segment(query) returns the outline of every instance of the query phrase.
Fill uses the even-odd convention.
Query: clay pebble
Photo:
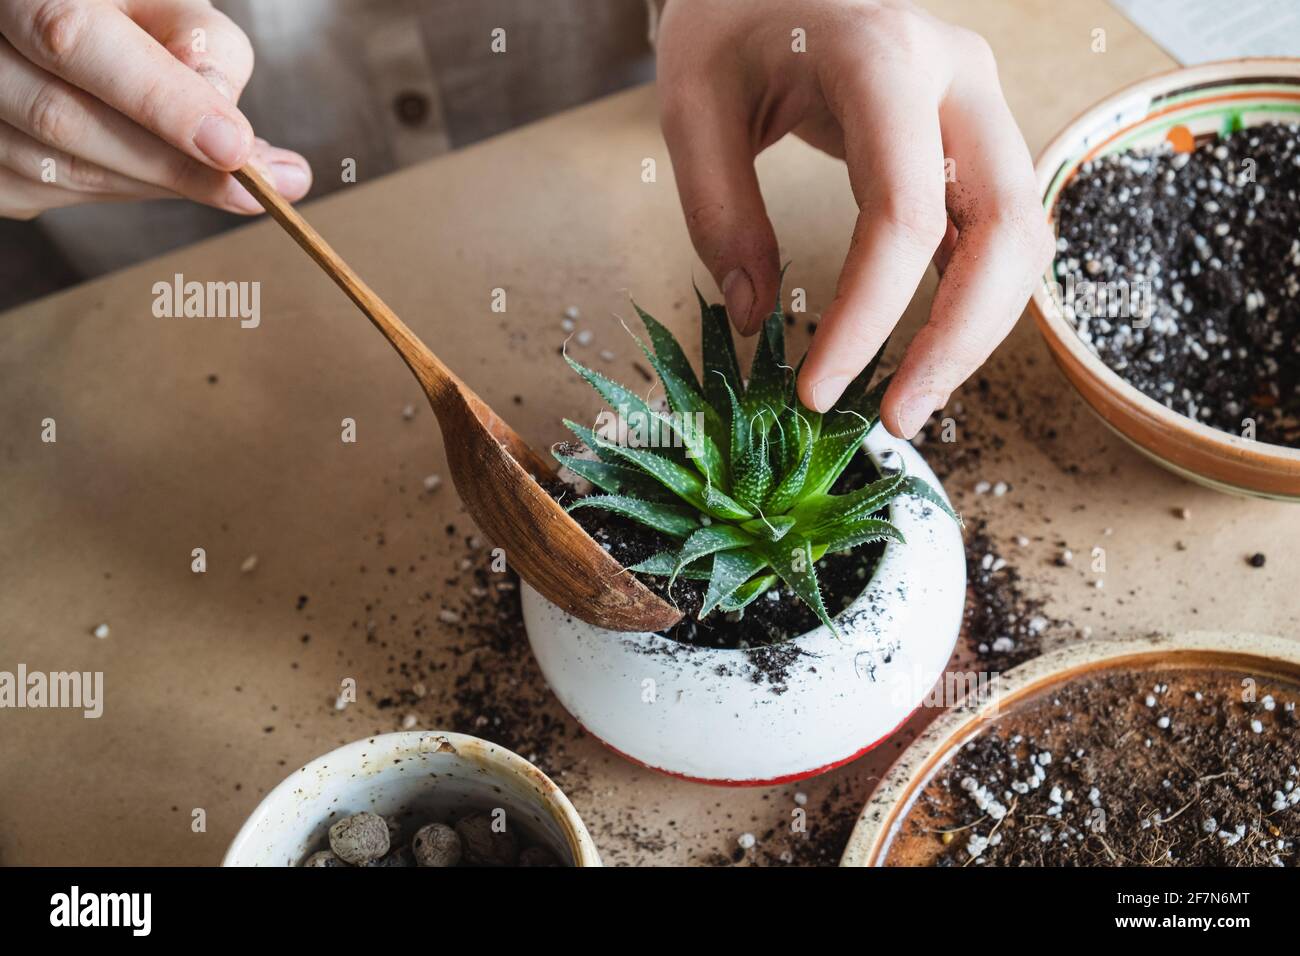
[[[364,811],[335,822],[329,829],[330,846],[335,855],[348,864],[362,865],[381,858],[388,852],[390,845],[389,826],[382,816]]]
[[[518,859],[518,867],[557,867],[562,865],[548,849],[538,846],[524,848],[520,853]]]
[[[328,850],[323,850],[312,854],[303,864],[304,867],[347,867],[346,863],[340,859],[332,852]]]
[[[455,831],[462,842],[464,863],[474,866],[515,866],[518,859],[518,844],[513,832],[507,828],[499,830],[495,828],[493,818],[486,814],[476,814],[462,819],[455,824]]]
[[[415,833],[411,846],[411,850],[416,864],[422,867],[454,867],[461,861],[463,853],[461,838],[453,828],[441,823],[432,823],[422,827]]]

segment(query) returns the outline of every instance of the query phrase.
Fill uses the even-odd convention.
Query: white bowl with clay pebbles
[[[511,751],[478,737],[442,731],[414,731],[374,736],[345,745],[306,764],[271,791],[244,824],[225,855],[222,866],[398,867],[503,866],[601,866],[601,861],[591,837],[568,798],[541,770]]]

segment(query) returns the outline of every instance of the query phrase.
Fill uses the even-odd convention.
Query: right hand
[[[899,320],[933,258],[944,270],[926,323],[914,336],[881,403],[881,421],[893,435],[909,440],[1011,330],[1053,253],[1054,243],[1038,193],[1030,154],[1003,96],[991,50],[981,37],[937,19],[905,0],[668,0],[658,35],[658,79],[663,127],[692,241],[724,293],[730,318],[744,334],[755,333],[777,297],[779,250],[754,170],[755,155],[790,132],[845,162],[858,217],[836,289],[798,376],[798,395],[805,406],[825,413],[881,347]],[[792,47],[792,26],[804,30],[806,56]]]
[[[228,173],[246,164],[258,166],[290,201],[304,197],[311,185],[311,169],[303,157],[255,138],[249,122],[235,105],[252,72],[253,52],[245,34],[206,0],[0,0],[0,216],[29,220],[45,210],[91,202],[180,196],[235,213],[258,214],[263,209]]]

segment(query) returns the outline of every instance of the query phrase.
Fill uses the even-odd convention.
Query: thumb
[[[764,205],[753,163],[754,153],[744,122],[722,120],[730,111],[725,107],[688,109],[668,101],[661,107],[661,122],[689,232],[698,255],[723,292],[729,319],[741,333],[753,334],[775,305],[779,287],[779,255],[775,234]]]

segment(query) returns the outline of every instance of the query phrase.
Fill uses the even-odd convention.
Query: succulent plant
[[[762,327],[747,382],[742,380],[724,306],[707,304],[696,289],[701,313],[704,376],[698,378],[675,337],[661,324],[634,304],[650,342],[638,341],[663,386],[667,410],[565,355],[567,363],[593,387],[616,414],[603,413],[593,429],[568,420],[564,422],[595,455],[595,459],[556,452],[557,460],[598,489],[568,508],[599,508],[622,515],[671,539],[675,545],[630,568],[637,573],[668,577],[669,588],[679,576],[708,582],[698,618],[715,611],[739,612],[782,580],[833,633],[839,634],[822,598],[816,568],[821,556],[873,542],[903,540],[902,534],[881,512],[898,495],[920,496],[959,520],[936,490],[917,478],[894,472],[844,495],[830,492],[878,420],[879,402],[889,379],[870,387],[880,355],[850,384],[834,408],[823,415],[802,406],[795,393],[796,371],[785,362],[784,315],[779,300]]]

